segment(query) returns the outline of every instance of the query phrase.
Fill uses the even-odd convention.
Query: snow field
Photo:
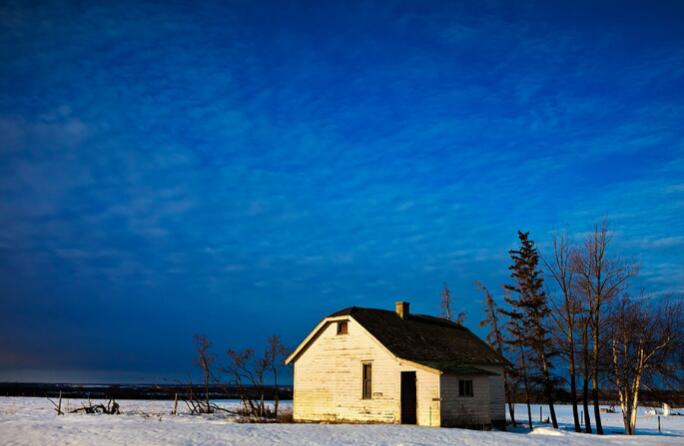
[[[643,415],[646,409],[640,408],[637,430],[639,435],[630,437],[623,435],[620,414],[603,414],[604,427],[610,434],[602,437],[571,432],[572,423],[570,406],[556,406],[562,430],[555,430],[545,426],[537,428],[530,433],[523,429],[507,432],[485,432],[469,430],[392,425],[294,424],[250,424],[238,423],[235,418],[221,413],[207,416],[193,416],[182,414],[186,407],[179,403],[179,416],[170,415],[173,401],[140,401],[120,400],[122,415],[102,415],[70,414],[57,417],[49,401],[42,398],[26,398],[0,397],[0,446],[42,445],[68,445],[77,446],[98,444],[139,446],[174,445],[390,445],[434,445],[451,444],[467,446],[529,446],[568,445],[587,446],[610,445],[684,445],[684,416],[661,417],[663,433],[657,434],[657,417]],[[63,400],[64,407],[74,408],[81,406],[82,400]],[[516,415],[519,421],[526,412],[523,405],[518,405]],[[239,407],[236,401],[219,402],[226,408]],[[533,409],[533,421],[538,421],[540,408],[536,405]],[[285,407],[289,409],[291,403],[285,402]]]

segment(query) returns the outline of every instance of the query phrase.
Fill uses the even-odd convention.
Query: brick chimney
[[[409,307],[410,309],[410,302],[398,301],[395,304],[395,309],[397,314],[403,319],[408,319],[410,312]]]

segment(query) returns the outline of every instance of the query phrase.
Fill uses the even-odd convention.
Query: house
[[[325,317],[286,360],[286,364],[294,364],[293,414],[295,421],[390,423],[417,424],[423,426],[459,426],[485,428],[505,425],[503,368],[507,361],[464,326],[442,318],[411,314],[408,302],[396,302],[396,311],[354,307],[347,308]]]

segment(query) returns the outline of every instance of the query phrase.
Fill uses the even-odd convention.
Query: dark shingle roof
[[[419,363],[448,373],[469,374],[486,374],[490,373],[472,366],[482,365],[503,365],[507,361],[468,329],[461,325],[445,319],[424,315],[410,315],[407,319],[403,319],[393,311],[355,307],[350,307],[332,314],[328,317],[351,316],[397,357]]]

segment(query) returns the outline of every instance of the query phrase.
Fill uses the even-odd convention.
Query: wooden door
[[[401,372],[401,424],[416,424],[417,418],[416,416],[417,412],[416,380],[416,372]]]

